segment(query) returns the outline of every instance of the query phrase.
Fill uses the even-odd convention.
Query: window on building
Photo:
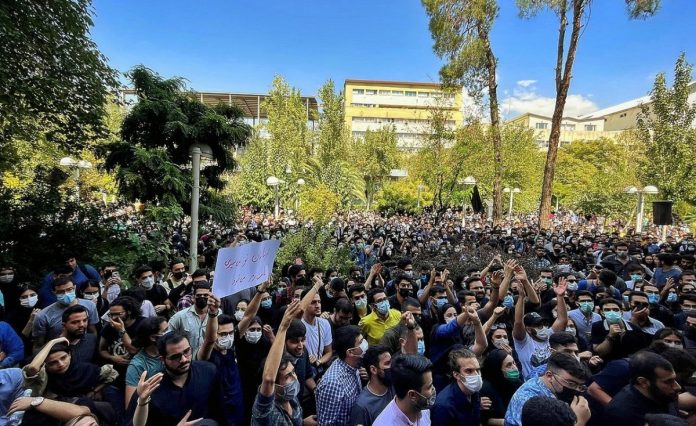
[[[576,125],[574,124],[573,124],[566,123],[561,125],[561,129],[564,130],[569,131],[573,131],[576,129]]]
[[[541,148],[548,148],[549,144],[548,140],[536,140],[536,142],[540,149]]]
[[[400,90],[393,90],[391,94],[394,96],[403,96],[404,94],[404,92]]]
[[[432,97],[437,98],[441,98],[442,96],[442,92],[433,92],[432,95]]]
[[[419,91],[418,93],[418,97],[422,98],[426,98],[430,97],[430,92],[423,92]]]
[[[391,95],[391,90],[379,90],[379,95]]]
[[[547,129],[548,127],[548,123],[544,122],[537,122],[535,126],[536,129]]]
[[[585,131],[595,131],[597,130],[597,126],[596,125],[586,124],[584,127]]]
[[[375,95],[377,94],[377,90],[371,89],[365,89],[365,94],[368,95]]]
[[[415,91],[405,91],[405,95],[408,96],[414,97],[417,96],[417,92]]]
[[[352,95],[361,95],[365,93],[365,90],[363,89],[353,89],[352,93],[354,94]]]

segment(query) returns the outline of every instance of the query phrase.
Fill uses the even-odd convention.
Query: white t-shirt
[[[303,317],[302,321],[306,328],[306,339],[305,346],[309,355],[314,355],[319,359],[324,353],[324,348],[328,345],[332,345],[332,336],[330,323],[325,319],[318,317],[316,317],[314,325],[307,323]]]
[[[525,334],[525,339],[521,341],[513,338],[514,345],[520,362],[522,366],[522,373],[525,380],[528,380],[533,373],[535,368],[542,364],[544,364],[551,354],[549,341],[540,342],[532,338],[527,334]]]

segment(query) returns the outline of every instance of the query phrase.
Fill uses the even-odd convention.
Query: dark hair
[[[431,287],[429,294],[430,297],[434,297],[435,295],[439,293],[446,292],[445,288],[443,286],[437,285],[435,285]]]
[[[601,300],[598,303],[599,307],[602,308],[606,305],[609,304],[613,304],[617,305],[621,309],[623,304],[616,299],[612,298],[606,298]]]
[[[406,257],[404,257],[397,262],[397,268],[401,269],[403,270],[406,266],[411,265],[412,265],[412,261],[410,258]]]
[[[448,358],[448,362],[449,368],[451,372],[459,372],[459,368],[458,361],[461,358],[477,358],[476,354],[470,350],[465,348],[461,348],[459,349],[452,350],[449,354]]]
[[[54,345],[53,345],[49,351],[48,355],[59,352],[65,352],[69,354],[70,355],[71,353],[69,345],[65,343],[61,342]]]
[[[568,404],[555,398],[542,396],[534,396],[524,403],[521,414],[521,421],[524,426],[574,426],[577,420],[577,417]]]
[[[635,296],[639,296],[643,297],[648,298],[647,293],[640,291],[631,291],[629,295],[629,302],[633,301],[633,299]]]
[[[361,292],[366,291],[364,285],[360,284],[353,284],[355,285],[349,287],[348,290],[348,294],[351,299],[352,299],[353,295],[353,293],[357,293]]]
[[[152,268],[148,265],[141,265],[133,272],[133,276],[137,279],[139,279],[142,274],[146,272],[151,272]]]
[[[209,271],[206,269],[196,269],[191,276],[192,280],[193,279],[204,276],[206,277],[206,280],[209,280]]]
[[[64,323],[68,322],[71,315],[78,313],[85,313],[89,318],[88,310],[84,306],[77,304],[79,305],[69,306],[62,314],[62,322]]]
[[[417,355],[406,355],[402,354],[392,359],[390,370],[394,390],[397,398],[402,399],[407,395],[408,391],[413,390],[420,392],[424,384],[423,375],[427,372],[432,370],[433,366],[430,360],[423,356]]]
[[[349,325],[337,328],[334,332],[333,341],[333,350],[340,360],[345,360],[347,354],[347,350],[356,347],[355,342],[356,338],[361,334],[360,327],[353,325]]]
[[[303,270],[305,270],[305,266],[303,265],[299,265],[293,264],[295,265],[290,266],[288,270],[288,277],[293,278],[299,273]]]
[[[475,277],[471,277],[467,279],[466,278],[465,285],[467,289],[469,289],[471,284],[475,282],[482,282],[482,279],[480,278]]]
[[[53,273],[55,275],[60,275],[58,274],[64,275],[71,274],[75,271],[69,266],[64,264],[60,264],[54,268]]]
[[[555,352],[549,357],[547,365],[547,371],[557,372],[562,369],[578,380],[586,381],[589,379],[590,375],[586,367],[572,355],[560,352]]]
[[[617,276],[614,272],[607,269],[604,269],[599,273],[598,278],[602,283],[605,286],[611,286],[615,284],[617,280]]]
[[[578,343],[577,339],[574,335],[569,332],[565,331],[560,331],[558,332],[554,332],[549,338],[549,343],[550,347],[555,349],[560,346],[566,346],[572,344],[576,344]]]
[[[174,331],[164,335],[158,339],[157,346],[158,352],[162,357],[166,357],[167,353],[167,345],[175,345],[188,337],[178,332]]]
[[[674,263],[675,259],[673,255],[669,253],[659,253],[657,257],[659,261],[661,261],[664,265],[668,266],[672,266]]]
[[[575,292],[576,299],[580,297],[581,296],[587,296],[594,299],[594,298],[593,294],[589,291],[585,290],[581,290]]]
[[[134,319],[142,316],[141,304],[142,303],[131,297],[127,296],[121,296],[112,301],[109,307],[118,305],[123,307],[128,314],[130,318]]]
[[[278,375],[282,371],[290,364],[295,365],[295,358],[291,355],[288,353],[284,353],[282,357],[279,365],[278,370],[276,373],[276,380],[277,382]],[[265,359],[264,361],[261,365],[262,367],[265,363]]]
[[[57,287],[65,285],[69,283],[74,284],[71,276],[63,276],[57,278],[53,280],[52,287],[54,291],[56,287]]]
[[[416,299],[413,297],[408,297],[404,299],[404,300],[401,304],[401,308],[402,312],[406,311],[408,307],[414,307],[421,308],[420,302]]]
[[[374,287],[376,288],[372,288],[368,291],[367,296],[368,303],[375,303],[374,298],[375,295],[381,293],[385,293],[384,289],[380,287]]]
[[[383,345],[376,345],[368,348],[363,357],[362,365],[367,371],[369,377],[373,376],[369,368],[372,366],[379,368],[379,360],[380,356],[384,353],[389,353],[389,349]]]
[[[302,321],[298,319],[293,319],[290,324],[286,333],[286,340],[304,337],[306,336],[306,327]]]
[[[223,325],[232,323],[233,325],[234,323],[234,319],[232,316],[224,314],[222,314],[217,317],[218,319],[218,325]]]
[[[144,348],[150,345],[150,337],[155,334],[159,334],[160,324],[167,321],[165,317],[157,316],[159,317],[152,317],[144,318],[138,325],[136,329],[136,335],[133,344],[139,348]]]
[[[186,264],[184,260],[179,258],[173,258],[169,263],[169,267],[171,270],[174,266],[175,265],[180,263],[185,265],[183,266],[186,267]]]
[[[413,283],[412,279],[405,274],[399,274],[394,277],[394,278],[393,282],[395,287],[399,288],[398,287],[401,282],[402,281],[406,281],[413,287]]]
[[[334,312],[354,313],[353,312],[353,306],[351,302],[347,299],[343,297],[336,300],[334,307]]]
[[[636,385],[639,377],[643,377],[647,379],[653,384],[656,379],[656,370],[658,368],[669,371],[673,371],[673,367],[671,363],[661,355],[643,349],[632,356],[629,362],[629,369],[631,381],[631,384]]]
[[[338,277],[334,277],[336,278],[331,279],[329,283],[329,286],[335,291],[340,292],[344,290],[346,286],[344,280]]]

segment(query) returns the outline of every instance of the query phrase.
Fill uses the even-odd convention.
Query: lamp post
[[[417,187],[417,208],[420,209],[421,205],[421,192],[425,187],[421,184],[420,183]]]
[[[476,180],[473,176],[468,176],[462,180],[459,181],[460,184],[468,186],[472,186],[476,185],[477,181]],[[465,197],[463,201],[462,220],[461,225],[463,229],[465,227],[466,211],[466,199]]]
[[[659,191],[657,187],[649,185],[641,189],[634,186],[628,187],[624,190],[625,193],[630,194],[638,194],[638,200],[636,220],[636,233],[642,232],[643,219],[644,213],[644,194],[657,194]]]
[[[59,163],[61,166],[73,168],[75,169],[75,180],[76,200],[79,204],[80,198],[80,170],[92,168],[92,164],[88,161],[84,160],[76,160],[71,157],[62,157]]]
[[[274,188],[275,199],[274,214],[274,218],[278,220],[279,214],[279,186],[282,181],[275,176],[271,176],[267,178],[266,183],[269,186]]]
[[[512,189],[506,186],[503,190],[504,193],[510,193],[509,202],[508,217],[511,218],[512,216],[513,201],[514,195],[515,193],[519,193],[522,191],[518,188],[514,188]]]
[[[295,207],[296,213],[299,209],[300,205],[300,188],[305,184],[305,180],[301,178],[299,178],[296,183],[297,185],[297,194],[295,202]]]
[[[200,185],[200,178],[201,160],[212,161],[214,156],[212,150],[208,145],[202,144],[193,144],[189,149],[189,154],[192,159],[192,166],[193,182],[191,200],[191,223],[189,255],[190,256],[189,263],[190,273],[192,273],[197,269],[198,263],[197,248],[198,250],[198,225],[199,219],[198,215],[199,211]]]

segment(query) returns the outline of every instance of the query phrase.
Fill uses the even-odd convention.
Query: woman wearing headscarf
[[[481,411],[483,425],[503,425],[503,421],[506,409],[514,392],[523,384],[519,369],[512,356],[507,351],[500,349],[495,349],[488,354],[483,363],[482,368],[483,385],[480,393],[481,397],[488,397],[491,401],[491,406],[490,410]]]

